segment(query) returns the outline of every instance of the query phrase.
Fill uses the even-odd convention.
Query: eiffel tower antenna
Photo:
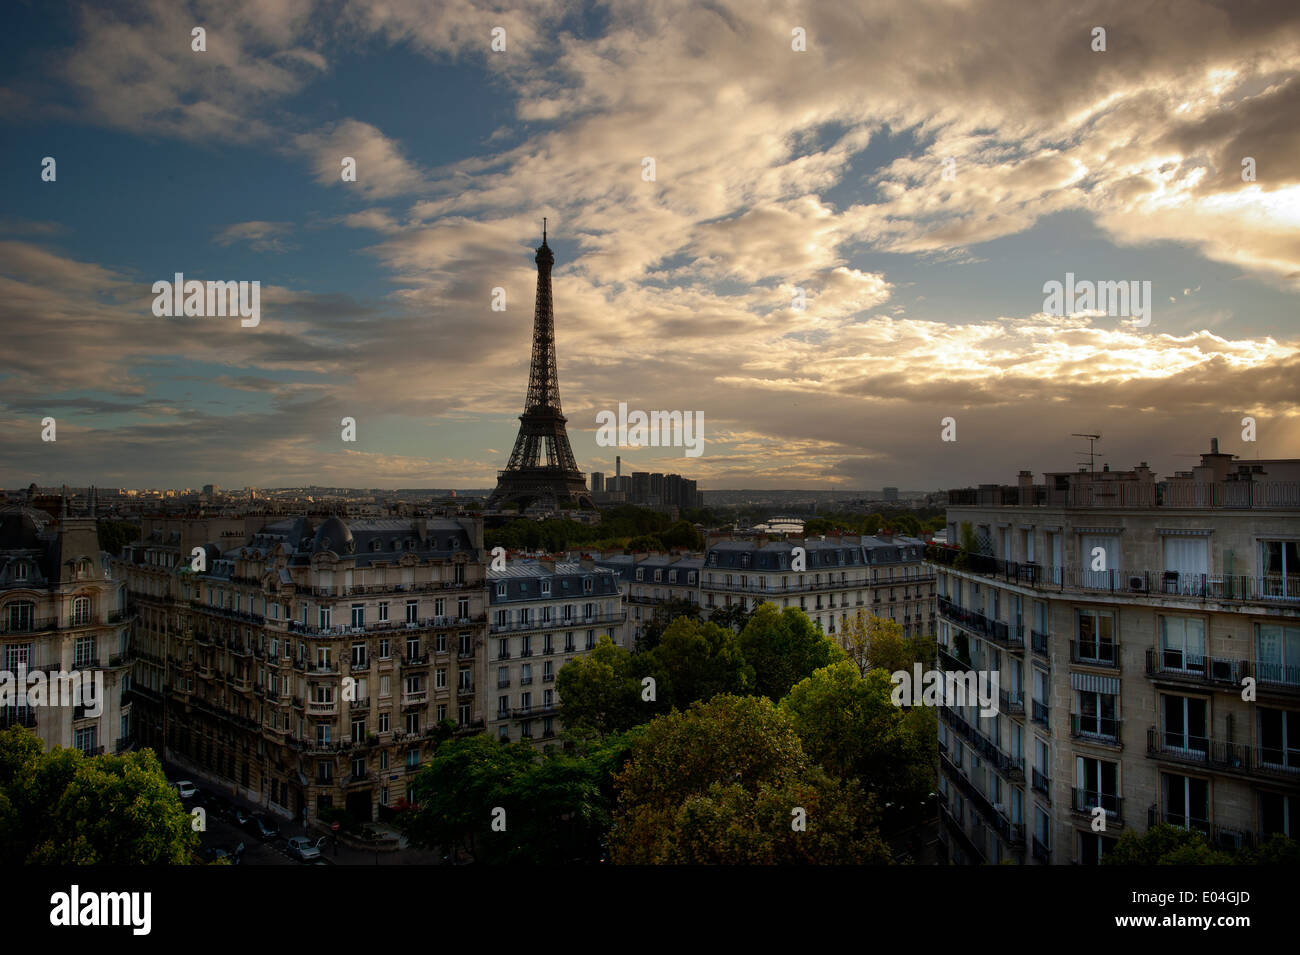
[[[529,383],[517,438],[506,468],[498,473],[498,484],[488,501],[488,508],[499,507],[511,501],[518,502],[521,511],[537,501],[555,511],[567,507],[594,507],[584,476],[578,467],[569,442],[559,393],[551,286],[551,271],[555,257],[546,240],[546,221],[544,217],[542,245],[535,251],[538,274]]]

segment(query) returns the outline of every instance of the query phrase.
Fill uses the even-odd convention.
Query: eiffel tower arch
[[[571,448],[559,396],[551,286],[551,271],[555,258],[547,243],[544,223],[543,242],[536,252],[538,273],[529,385],[516,442],[506,467],[498,473],[498,483],[488,502],[488,508],[499,508],[509,502],[518,502],[521,511],[535,503],[557,510],[566,508],[595,507]]]

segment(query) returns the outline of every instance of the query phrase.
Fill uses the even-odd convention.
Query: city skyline
[[[1099,2],[1080,15],[994,2],[908,6],[613,5],[558,12],[540,1],[502,12],[476,5],[354,4],[341,11],[310,2],[175,5],[158,0],[112,10],[15,7],[0,108],[7,131],[0,157],[9,187],[0,226],[0,316],[8,344],[0,361],[0,485],[490,487],[507,460],[527,382],[535,248],[545,215],[554,252],[555,331],[568,431],[582,472],[682,472],[706,489],[959,487],[1002,479],[1007,464],[1040,474],[1076,466],[1080,432],[1104,435],[1097,464],[1174,473],[1213,437],[1242,459],[1293,457],[1300,432],[1300,339],[1294,319],[1300,269],[1300,143],[1290,118],[1300,102],[1300,18],[1284,4],[1185,4],[1174,31],[1161,7]],[[597,416],[620,406],[701,412],[704,453],[688,461],[681,448],[611,448],[597,444]],[[193,280],[260,282],[261,319],[156,316],[153,285],[180,274]],[[1097,302],[1084,314],[1051,315],[1046,285],[1079,281],[1147,287],[1145,326]],[[356,420],[356,443],[340,440],[342,418]],[[1242,441],[1243,417],[1256,419],[1256,442]],[[41,441],[44,418],[57,421],[57,441]],[[954,419],[956,441],[940,440],[944,418]]]

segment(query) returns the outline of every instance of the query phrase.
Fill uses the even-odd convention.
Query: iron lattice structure
[[[505,469],[499,472],[497,486],[488,502],[489,507],[499,507],[511,501],[518,502],[521,510],[536,502],[557,510],[566,507],[594,507],[584,476],[578,467],[568,437],[559,392],[551,285],[551,272],[555,257],[547,244],[544,226],[543,242],[535,252],[538,272],[529,385],[515,445]]]

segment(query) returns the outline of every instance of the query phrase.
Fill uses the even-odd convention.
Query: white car
[[[324,837],[316,843],[303,836],[296,836],[287,839],[287,846],[289,854],[304,862],[311,862],[319,858],[321,854],[318,846],[320,841],[323,841]]]
[[[198,790],[194,783],[188,780],[183,780],[175,783],[175,786],[179,795],[183,799],[190,799],[196,797]]]

